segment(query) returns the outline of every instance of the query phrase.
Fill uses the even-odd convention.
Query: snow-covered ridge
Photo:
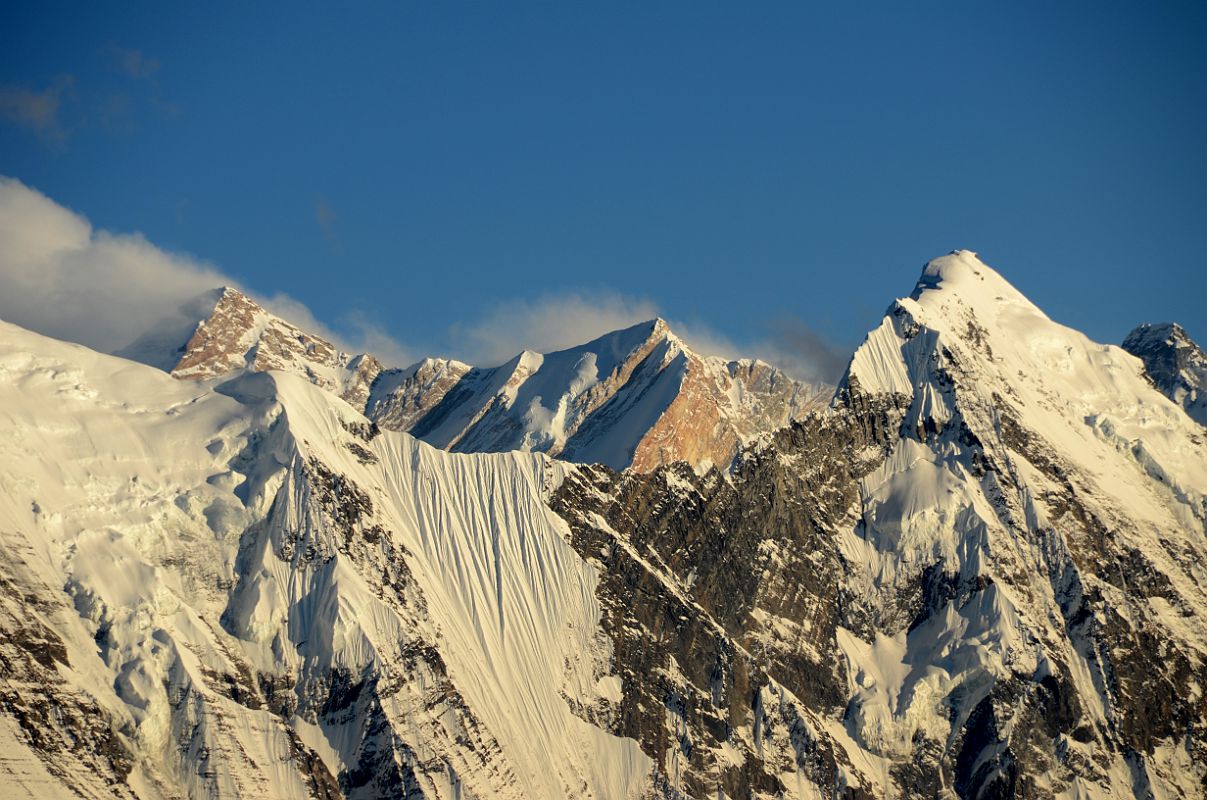
[[[1202,695],[1201,678],[1188,676],[1207,659],[1207,601],[1201,569],[1207,525],[1207,447],[1200,427],[1146,379],[1142,363],[1117,346],[1100,344],[1053,321],[971,252],[958,251],[928,263],[912,295],[897,301],[853,356],[838,399],[893,395],[907,402],[900,441],[882,467],[863,479],[861,521],[844,546],[851,563],[868,565],[853,584],[888,625],[873,640],[841,637],[853,677],[852,730],[873,751],[905,757],[923,736],[941,741],[957,734],[950,718],[919,698],[958,698],[955,720],[990,701],[997,720],[993,734],[1010,742],[1008,698],[1029,690],[1019,677],[1056,675],[1078,698],[1086,728],[1061,745],[1068,759],[1043,788],[1061,796],[1117,796],[1116,781],[1152,787],[1152,792],[1202,791],[1183,765],[1200,759],[1206,744],[1201,738],[1144,739],[1131,720],[1148,715],[1152,706]],[[963,590],[926,620],[893,619],[894,599],[940,567]],[[1151,652],[1121,642],[1161,636],[1168,660],[1148,667],[1153,694],[1141,699],[1110,676],[1134,670]],[[1145,758],[1101,758],[1099,771],[1070,766],[1105,749],[1124,753],[1129,747],[1147,751]],[[1016,766],[972,777],[1002,789],[1021,777]],[[1017,687],[990,698],[991,685]]]
[[[441,397],[425,411],[410,417],[410,432],[439,447],[463,452],[542,451],[571,461],[645,470],[681,459],[700,469],[713,464],[726,468],[740,448],[758,434],[776,429],[820,402],[824,390],[796,382],[763,362],[702,358],[690,350],[660,318],[605,335],[581,346],[547,354],[524,352],[497,368],[464,369],[455,362],[427,362],[407,372],[417,377],[394,381],[386,373],[375,387],[366,413],[378,421],[394,419],[397,410],[415,408],[415,383],[435,381]]]
[[[660,318],[609,333],[583,345],[550,354],[525,351],[499,367],[476,368],[451,359],[426,359],[405,369],[387,369],[370,354],[354,356],[272,314],[239,291],[227,287],[202,296],[119,354],[165,369],[181,379],[212,380],[248,371],[282,370],[300,375],[356,406],[384,428],[409,432],[438,447],[461,452],[541,451],[571,461],[647,470],[675,460],[686,460],[696,468],[727,467],[741,447],[821,404],[830,389],[797,382],[768,364],[753,360],[728,361],[698,356]]]
[[[218,366],[228,357],[234,371],[188,381],[0,323],[0,786],[19,797],[267,798],[782,797],[1199,797],[1207,776],[1207,438],[1137,357],[1057,324],[972,253],[959,251],[928,263],[911,295],[896,301],[854,355],[832,407],[760,437],[727,474],[675,464],[620,472],[567,460],[633,442],[632,465],[692,446],[706,454],[716,430],[742,431],[723,409],[752,410],[792,392],[765,364],[699,358],[657,320],[557,354],[524,353],[493,371],[435,359],[378,378],[366,400],[343,401],[320,380],[329,357],[322,347],[224,294],[211,299],[238,337],[189,331]],[[451,448],[508,446],[506,453],[450,453],[376,423],[360,409],[380,401]],[[283,366],[257,372],[260,351]]]
[[[648,761],[635,746],[581,720],[571,707],[606,708],[610,696],[607,642],[599,636],[594,572],[565,543],[565,525],[544,502],[568,466],[523,453],[463,456],[441,452],[400,433],[380,432],[354,408],[289,372],[250,373],[214,388],[0,324],[0,526],[9,558],[0,579],[17,590],[0,618],[1,742],[0,776],[32,796],[239,797],[398,796],[413,789],[432,797],[630,797],[647,777]],[[45,730],[30,711],[50,704],[59,720]]]

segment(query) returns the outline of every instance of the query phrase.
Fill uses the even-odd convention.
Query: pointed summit
[[[383,427],[407,431],[437,447],[462,452],[539,451],[571,461],[647,471],[667,462],[684,461],[701,470],[712,464],[726,469],[742,445],[817,406],[830,392],[794,380],[769,365],[751,361],[733,362],[696,355],[676,336],[663,318],[656,318],[602,335],[582,345],[542,355],[525,351],[499,367],[471,369],[455,361],[431,360],[402,371],[384,373],[374,388],[365,412]]]
[[[933,259],[925,264],[921,275],[909,298],[927,306],[941,306],[946,298],[955,295],[966,305],[985,313],[996,310],[1000,306],[1015,306],[1046,317],[1033,303],[999,273],[983,261],[972,250],[953,250],[949,254]]]
[[[362,407],[368,396],[369,387],[383,367],[372,355],[354,356],[344,352],[327,339],[307,332],[268,311],[237,288],[224,286],[206,292],[181,306],[178,311],[117,354],[163,369],[179,379],[206,380],[225,377],[244,371],[282,370],[302,375],[313,383],[334,392],[358,407]]]

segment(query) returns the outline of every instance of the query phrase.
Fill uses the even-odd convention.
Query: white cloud
[[[240,287],[238,282],[209,264],[187,255],[165,251],[149,242],[140,234],[116,234],[93,228],[88,220],[17,180],[0,176],[0,318],[52,337],[77,342],[106,353],[121,349],[150,329],[182,322],[171,317],[182,305],[219,286]],[[350,353],[367,349],[393,364],[409,363],[411,354],[377,327],[358,317],[349,320],[350,335],[341,335],[318,321],[306,306],[285,294],[255,298],[272,312],[313,333],[329,339]]]
[[[546,293],[534,298],[517,299],[496,304],[477,320],[452,326],[449,332],[450,341],[458,358],[483,366],[499,364],[525,349],[541,352],[551,352],[584,343],[602,334],[658,317],[658,307],[649,300],[629,297],[610,290]]]
[[[78,342],[107,352],[125,345],[169,312],[206,290],[232,282],[211,266],[187,256],[169,253],[154,246],[139,234],[119,235],[93,229],[87,220],[13,178],[0,178],[0,318],[53,337]]]

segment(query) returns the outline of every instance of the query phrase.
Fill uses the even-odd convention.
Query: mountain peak
[[[1131,350],[1126,344],[1130,342],[1161,341],[1174,346],[1187,346],[1198,348],[1197,344],[1191,339],[1183,327],[1175,322],[1164,322],[1160,323],[1143,323],[1132,330],[1124,340],[1124,348]]]
[[[1138,326],[1129,333],[1122,343],[1122,348],[1142,360],[1146,373],[1156,387],[1174,402],[1182,406],[1190,417],[1207,427],[1207,355],[1179,324],[1170,322],[1152,324],[1146,323]]]
[[[172,324],[165,324],[145,336],[121,354],[156,366],[181,379],[198,380],[215,379],[247,370],[257,371],[284,370],[302,375],[315,384],[335,392],[344,399],[359,406],[367,399],[370,385],[383,368],[377,359],[367,355],[355,356],[344,352],[326,338],[307,332],[270,312],[238,288],[228,285],[209,290],[183,306]],[[135,351],[140,349],[150,354],[159,353],[153,358],[139,358]]]
[[[947,254],[927,262],[910,298],[926,305],[944,305],[943,296],[956,295],[968,306],[985,310],[1005,304],[1023,307],[1036,313],[1042,313],[1036,306],[998,272],[981,260],[976,252],[969,250],[954,250]]]

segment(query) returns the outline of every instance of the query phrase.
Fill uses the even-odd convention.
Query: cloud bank
[[[86,219],[14,179],[0,177],[0,318],[53,337],[81,343],[106,353],[125,345],[183,303],[212,288],[234,283],[213,267],[193,258],[160,250],[138,234],[120,235],[94,229]]]
[[[219,286],[245,287],[212,265],[187,255],[165,251],[138,234],[117,234],[93,228],[87,219],[13,178],[0,176],[0,318],[54,338],[76,342],[106,353],[121,349],[152,328],[176,326],[189,320],[172,318],[180,306]],[[382,328],[355,314],[348,322],[349,334],[338,333],[319,321],[304,304],[284,294],[262,297],[249,292],[266,309],[310,332],[329,339],[348,352],[370,351],[393,364],[411,363],[415,355],[388,336]]]

